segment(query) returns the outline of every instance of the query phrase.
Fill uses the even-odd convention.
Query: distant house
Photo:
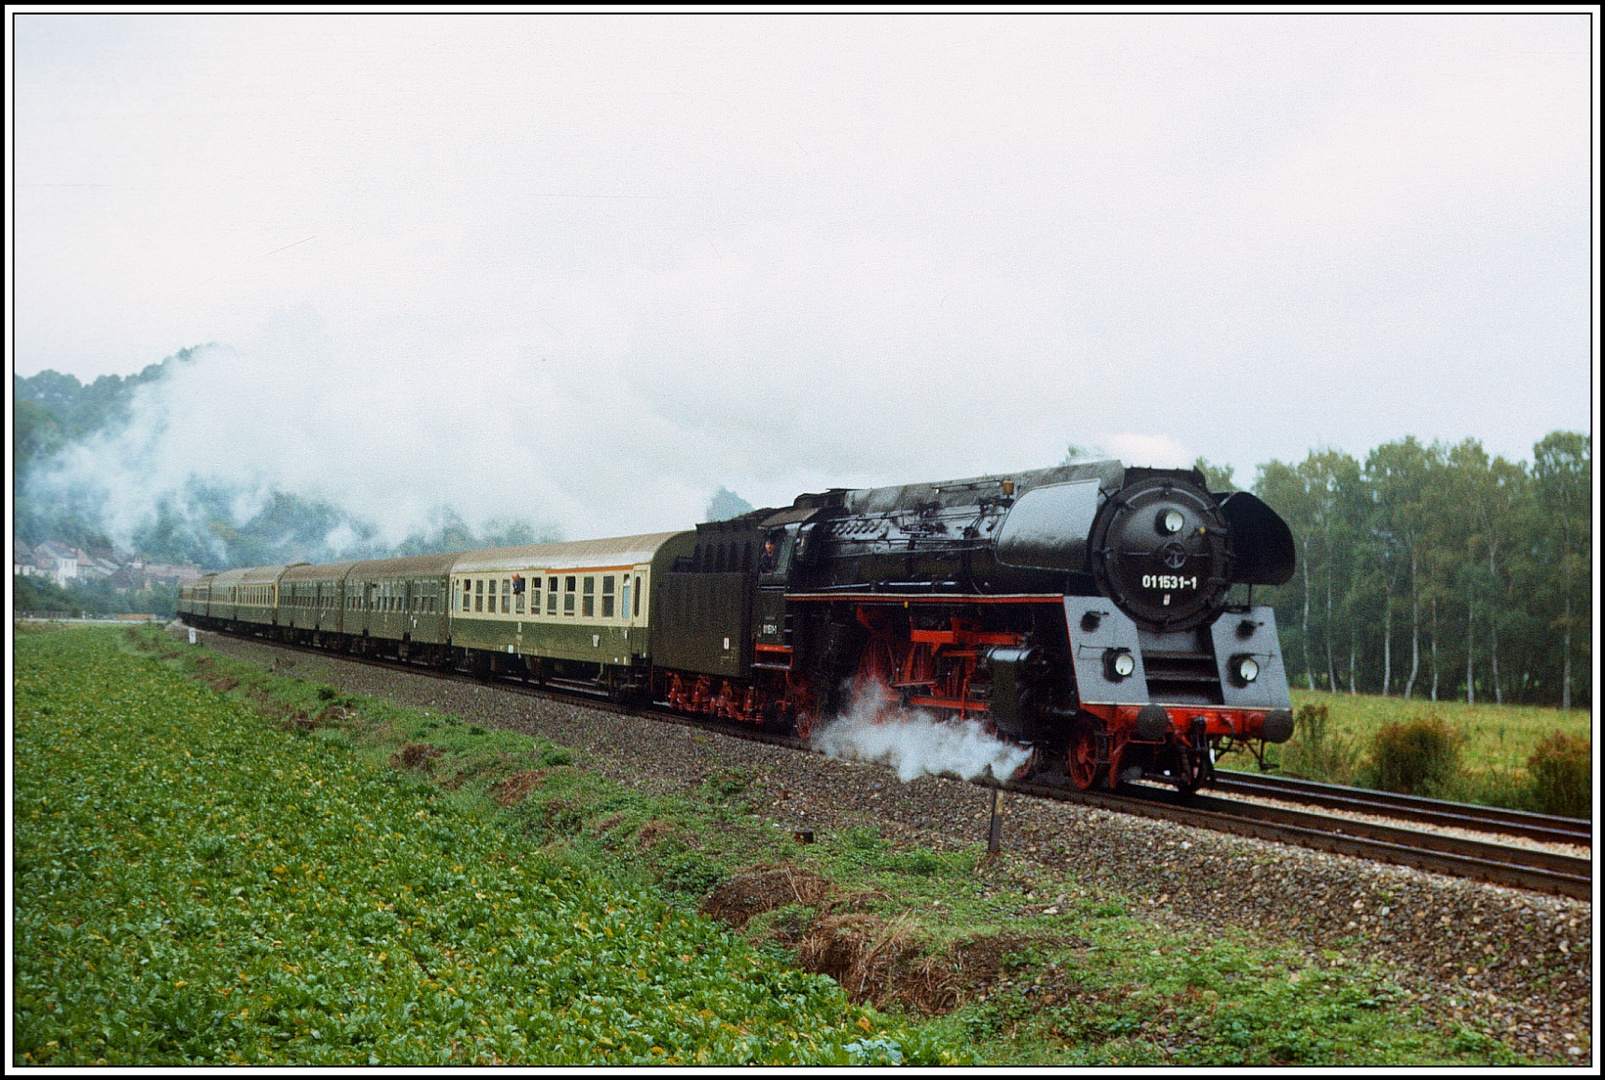
[[[101,557],[85,552],[81,548],[78,552],[79,559],[78,564],[79,577],[85,579],[108,578],[117,572],[120,567],[119,563],[109,558]]]
[[[31,576],[42,575],[43,571],[35,564],[34,548],[14,538],[13,545],[13,576]]]
[[[145,570],[137,568],[130,564],[119,568],[109,577],[110,583],[117,593],[122,594],[146,591],[150,585],[150,578]]]
[[[35,565],[51,577],[59,587],[66,587],[67,583],[78,578],[78,553],[76,549],[52,540],[46,540],[35,548]]]
[[[151,582],[166,585],[180,585],[185,582],[202,576],[203,572],[199,566],[187,563],[179,565],[152,563],[136,563],[135,566],[142,566],[144,573]]]

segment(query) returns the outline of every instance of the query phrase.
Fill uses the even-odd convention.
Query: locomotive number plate
[[[1144,575],[1142,579],[1143,588],[1172,590],[1183,589],[1197,589],[1199,578],[1195,576],[1187,577],[1172,575]]]

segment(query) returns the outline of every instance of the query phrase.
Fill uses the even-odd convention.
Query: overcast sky
[[[186,346],[213,344],[188,373],[143,403],[134,433],[100,450],[130,514],[193,474],[330,498],[399,535],[438,506],[559,526],[569,538],[685,527],[723,484],[760,506],[829,486],[932,480],[1057,464],[1071,442],[1142,464],[1224,462],[1247,484],[1258,464],[1328,444],[1358,455],[1389,439],[1480,439],[1491,452],[1522,458],[1552,429],[1591,430],[1592,23],[1586,14],[1261,16],[59,15],[13,14],[14,371],[130,374]]]

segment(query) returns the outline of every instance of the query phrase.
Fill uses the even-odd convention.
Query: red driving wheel
[[[1106,766],[1098,761],[1098,736],[1101,728],[1096,722],[1084,718],[1076,721],[1071,730],[1069,750],[1067,757],[1067,772],[1073,784],[1080,790],[1087,791],[1099,786]]]

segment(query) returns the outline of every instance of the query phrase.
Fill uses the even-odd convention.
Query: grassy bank
[[[1431,1016],[1339,943],[1317,955],[1218,925],[1178,934],[1136,917],[1137,905],[1012,854],[988,864],[982,847],[929,850],[864,827],[821,835],[805,846],[767,822],[763,780],[736,768],[712,771],[698,788],[671,797],[609,782],[548,741],[468,725],[445,713],[407,709],[174,644],[158,632],[81,629],[22,636],[17,647],[17,1013],[14,1063],[537,1064],[708,1063],[1084,1065],[1503,1065],[1521,1060],[1476,1027]]]
[[[352,743],[401,720],[373,702],[360,715],[302,683],[267,686],[206,667],[204,681],[183,678],[184,660],[130,655],[116,631],[66,630],[19,638],[16,656],[16,1056],[14,1063],[138,1065],[183,1064],[847,1064],[876,1057],[866,1038],[897,1039],[871,1012],[850,1008],[835,984],[783,965],[656,896],[539,850],[497,821],[468,811],[416,772],[353,752]],[[529,740],[514,747],[507,736],[490,755],[528,762]]]
[[[1423,763],[1436,777],[1417,793],[1520,809],[1588,816],[1592,723],[1592,711],[1449,701],[1436,702],[1294,690],[1293,708],[1300,721],[1289,744],[1270,748],[1266,758],[1290,774],[1335,783],[1387,787],[1385,771],[1378,765],[1390,742],[1407,730],[1436,732],[1442,745],[1435,748],[1447,760]],[[1577,789],[1568,796],[1545,787],[1567,782]],[[1253,768],[1252,762],[1239,757],[1226,762],[1233,768]],[[1558,760],[1564,766],[1558,779],[1553,765]]]

